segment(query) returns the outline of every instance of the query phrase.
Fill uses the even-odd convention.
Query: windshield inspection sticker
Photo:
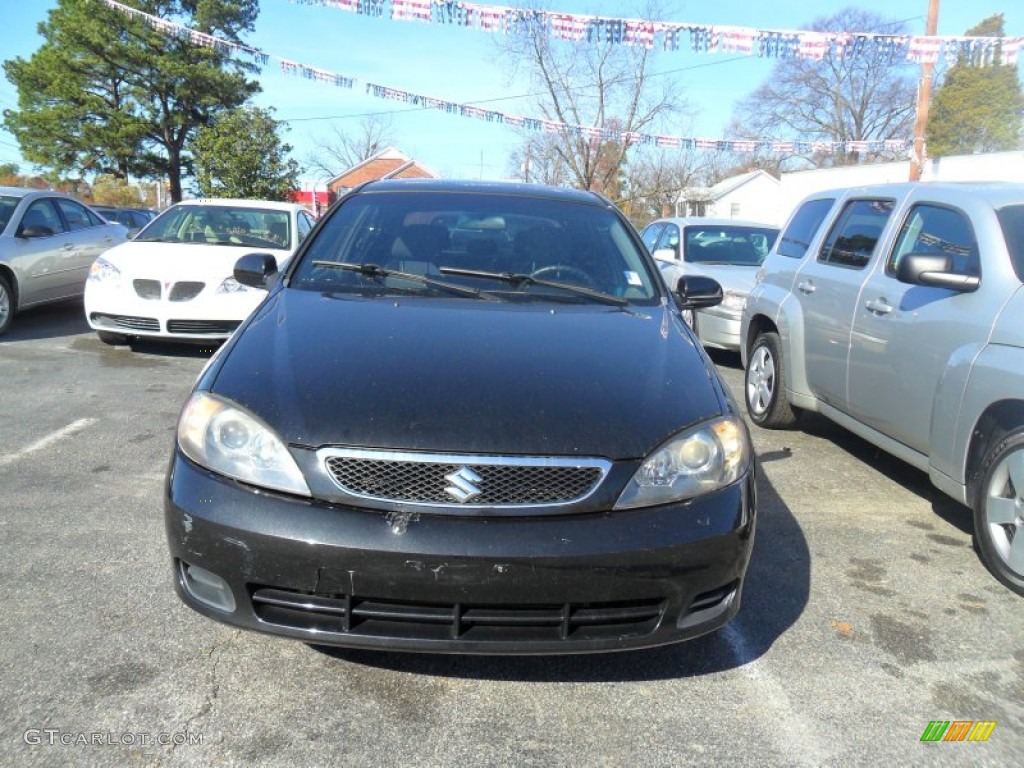
[[[626,278],[627,282],[630,286],[642,286],[642,282],[639,276],[636,272],[630,271],[625,271],[624,274]]]

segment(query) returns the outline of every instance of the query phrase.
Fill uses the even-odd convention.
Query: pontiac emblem
[[[464,503],[478,496],[482,492],[477,485],[482,482],[482,478],[467,466],[463,466],[454,472],[445,476],[445,480],[450,484],[445,491],[459,502]]]

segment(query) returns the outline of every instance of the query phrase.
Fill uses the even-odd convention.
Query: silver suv
[[[1024,184],[886,184],[818,193],[799,204],[763,266],[744,310],[741,329],[746,405],[753,422],[767,428],[793,427],[801,410],[818,412],[886,451],[927,472],[936,487],[974,510],[975,540],[982,559],[998,580],[1024,596],[1024,266]]]

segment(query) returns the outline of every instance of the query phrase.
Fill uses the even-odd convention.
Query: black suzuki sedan
[[[247,254],[235,266],[238,283],[270,290],[265,300],[209,362],[181,414],[166,492],[166,526],[178,594],[194,610],[228,624],[320,644],[392,650],[462,653],[579,653],[655,646],[694,637],[721,627],[736,614],[755,534],[755,466],[748,433],[731,396],[681,316],[681,309],[714,305],[722,289],[708,278],[685,278],[670,292],[632,226],[608,200],[591,193],[526,185],[418,180],[369,183],[347,195],[330,210],[281,274],[270,254]]]

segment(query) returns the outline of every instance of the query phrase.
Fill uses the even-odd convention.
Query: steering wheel
[[[595,290],[599,290],[598,285],[590,275],[579,268],[568,265],[560,264],[555,264],[542,267],[530,273],[530,277],[541,279],[551,276],[562,274],[573,278],[587,287]]]

